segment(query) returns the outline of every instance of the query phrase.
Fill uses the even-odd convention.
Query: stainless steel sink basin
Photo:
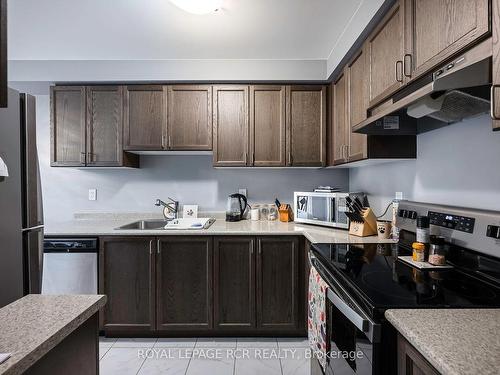
[[[139,220],[141,221],[137,221],[115,228],[118,230],[155,230],[164,229],[165,225],[167,225],[168,221],[164,220]]]
[[[206,229],[212,225],[215,219],[211,218],[180,218],[182,219],[166,220],[142,220],[133,222],[116,228],[116,230],[195,230]]]

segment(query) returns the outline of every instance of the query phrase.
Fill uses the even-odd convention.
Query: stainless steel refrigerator
[[[36,119],[35,98],[30,95],[19,93],[12,89],[8,89],[8,108],[0,108],[0,155],[8,169],[8,176],[0,177],[0,308],[28,293],[40,293],[43,261],[43,218],[40,179],[36,142]]]

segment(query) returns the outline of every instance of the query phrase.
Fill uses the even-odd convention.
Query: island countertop
[[[407,341],[419,351],[436,370],[445,375],[455,375],[498,374],[500,367],[500,309],[391,309],[386,311],[385,316]]]
[[[107,296],[99,295],[38,295],[32,294],[24,297],[0,309],[0,353],[12,353],[11,357],[0,365],[0,374],[19,374],[25,371],[57,345],[83,323],[105,305]]]
[[[349,235],[347,230],[316,226],[292,222],[243,220],[238,222],[226,222],[224,218],[216,217],[216,221],[207,229],[179,230],[154,230],[116,229],[122,225],[145,218],[140,216],[128,216],[121,214],[98,214],[94,215],[83,215],[73,220],[45,224],[44,232],[46,236],[109,236],[116,235],[123,236],[132,235],[136,236],[199,235],[297,235],[303,236],[313,243],[394,243],[391,239],[379,240],[377,236],[361,237]]]

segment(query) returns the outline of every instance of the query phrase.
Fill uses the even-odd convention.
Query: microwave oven
[[[346,203],[346,197],[353,196],[357,196],[362,199],[364,194],[360,193],[332,192],[294,192],[294,221],[300,223],[304,223],[345,229],[349,229],[349,220],[345,214],[348,210]]]

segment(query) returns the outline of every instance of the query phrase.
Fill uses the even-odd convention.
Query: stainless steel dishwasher
[[[97,294],[98,286],[98,238],[46,238],[44,241],[44,256],[42,286],[42,294]]]

